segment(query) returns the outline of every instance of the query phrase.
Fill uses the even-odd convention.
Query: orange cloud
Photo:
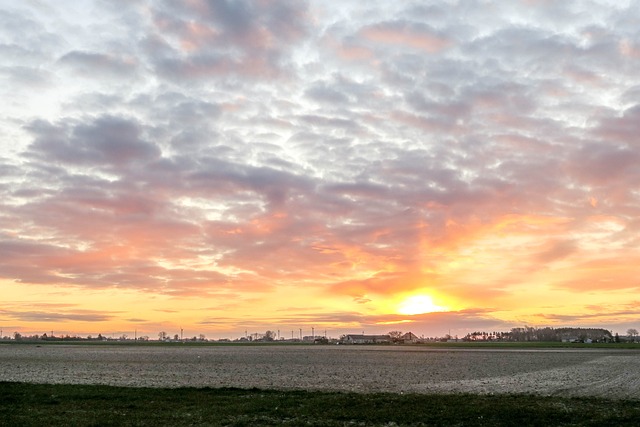
[[[558,272],[559,277],[563,272],[568,279],[558,281],[553,284],[555,288],[575,291],[590,292],[605,291],[612,292],[624,290],[635,290],[640,289],[640,279],[637,266],[640,265],[640,258],[634,255],[611,258],[610,257],[598,258],[574,264],[570,268],[564,269]]]
[[[362,298],[363,295],[373,294],[387,296],[406,292],[426,287],[436,279],[436,275],[412,274],[405,272],[396,272],[392,271],[374,274],[370,277],[362,279],[354,279],[333,284],[327,290],[327,292],[350,296],[356,298]]]

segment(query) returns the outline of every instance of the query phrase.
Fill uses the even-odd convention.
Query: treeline
[[[12,337],[8,336],[0,336],[0,340],[31,341],[39,340],[40,341],[148,341],[150,336],[138,336],[134,338],[130,337],[126,334],[123,334],[117,337],[113,336],[108,337],[101,334],[95,336],[89,335],[85,337],[76,335],[63,334],[57,335],[43,333],[42,335],[35,334],[31,335],[25,335],[18,332],[13,332]],[[196,340],[195,336],[192,340]]]
[[[569,327],[557,328],[545,327],[539,328],[526,326],[513,328],[508,332],[471,332],[461,339],[465,341],[503,341],[524,342],[529,341],[552,342],[619,342],[618,334],[613,335],[610,331],[600,328],[573,328]]]

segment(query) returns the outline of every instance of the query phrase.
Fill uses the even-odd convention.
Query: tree
[[[264,339],[266,341],[273,341],[276,337],[276,333],[272,331],[268,330],[265,332]]]
[[[639,334],[638,330],[634,328],[631,328],[627,330],[627,335],[635,341],[635,339],[638,335]]]
[[[14,339],[17,340],[21,340],[22,336],[18,331],[14,332]]]
[[[393,341],[396,341],[400,339],[403,335],[402,331],[398,331],[396,330],[394,331],[390,331],[388,334]]]
[[[158,333],[159,340],[162,341],[163,341],[167,339],[167,333],[164,331],[162,331]]]

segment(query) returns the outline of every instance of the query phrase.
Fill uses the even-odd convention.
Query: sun
[[[426,295],[414,295],[407,298],[400,303],[397,310],[399,314],[410,315],[446,311],[447,308],[436,305],[431,297]]]

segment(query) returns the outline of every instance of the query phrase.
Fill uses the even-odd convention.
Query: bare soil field
[[[142,387],[226,387],[350,391],[360,392],[522,394],[570,396],[589,396],[622,399],[640,399],[640,352],[631,350],[587,349],[506,349],[439,348],[396,346],[184,346],[178,344],[174,346],[157,346],[13,345],[0,345],[0,381],[61,384],[95,384]]]

